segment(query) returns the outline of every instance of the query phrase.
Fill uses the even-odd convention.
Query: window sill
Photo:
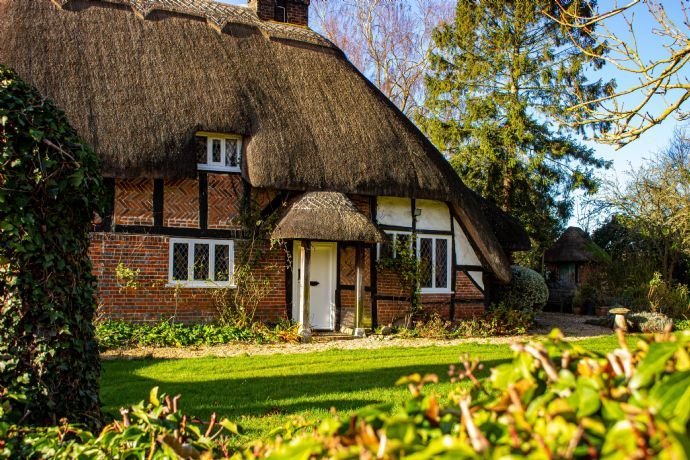
[[[237,173],[241,172],[241,168],[237,167],[229,167],[215,166],[211,166],[207,164],[197,164],[197,168],[199,171],[216,172],[237,172]]]
[[[228,288],[235,289],[236,285],[228,283],[218,283],[210,281],[205,282],[203,281],[196,281],[192,282],[182,281],[174,281],[166,283],[165,287],[170,288],[196,288],[213,289]]]
[[[428,294],[448,294],[446,295],[454,294],[454,291],[447,289],[443,289],[437,288],[439,289],[426,288],[422,288],[419,293],[423,295]]]

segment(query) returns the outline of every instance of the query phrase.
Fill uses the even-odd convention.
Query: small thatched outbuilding
[[[596,268],[609,262],[610,258],[606,252],[592,241],[587,233],[579,227],[569,227],[549,249],[544,254],[545,265],[549,273],[548,282],[550,291],[549,304],[550,308],[562,311],[571,309],[572,300],[578,288],[583,284]]]

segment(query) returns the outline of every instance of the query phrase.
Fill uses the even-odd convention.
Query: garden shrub
[[[414,333],[414,337],[437,339],[445,339],[451,336],[451,322],[443,320],[437,313],[433,313],[427,321],[419,321],[415,323]]]
[[[99,347],[103,351],[114,349],[121,349],[145,346],[152,347],[172,347],[209,346],[241,342],[261,343],[278,342],[287,342],[294,343],[299,341],[298,325],[287,321],[280,322],[271,328],[259,323],[254,323],[249,327],[238,327],[214,323],[194,324],[188,325],[170,320],[153,323],[131,323],[123,321],[105,320],[97,324],[96,331]]]
[[[76,458],[85,459],[136,459],[227,458],[231,451],[230,445],[233,439],[240,431],[238,427],[226,419],[216,420],[215,415],[207,424],[183,414],[178,407],[179,397],[172,398],[165,394],[159,395],[157,386],[151,390],[148,403],[141,402],[125,410],[121,410],[122,419],[108,425],[97,435],[78,426],[66,423],[46,428],[36,428],[6,423],[17,400],[11,395],[0,395],[4,412],[0,413],[0,439],[4,440],[0,445],[0,458],[38,458],[67,460]]]
[[[481,316],[469,319],[462,320],[458,322],[453,333],[453,337],[484,337],[514,335],[525,335],[534,322],[535,316],[534,311],[522,309],[522,310],[511,309],[507,307],[502,303],[497,304],[492,304]]]
[[[526,310],[516,310],[507,308],[503,303],[490,305],[482,315],[468,319],[464,319],[454,322],[443,320],[437,313],[433,313],[426,321],[416,321],[414,327],[409,329],[403,328],[398,331],[398,338],[420,338],[445,339],[467,337],[484,337],[514,335],[525,335],[534,322],[535,316],[534,311]]]
[[[681,319],[683,320],[674,320],[674,330],[681,331],[690,330],[690,320],[686,319]]]
[[[481,377],[482,363],[464,356],[449,372],[451,382],[457,383],[447,394],[441,394],[433,387],[439,376],[412,374],[397,381],[409,388],[411,396],[397,411],[389,403],[361,409],[351,417],[331,416],[313,425],[296,418],[264,438],[243,442],[236,436],[242,430],[231,422],[214,418],[206,425],[179,412],[176,399],[151,391],[147,405],[142,402],[122,412],[122,419],[109,424],[98,435],[68,424],[47,428],[34,428],[17,425],[12,416],[13,395],[0,393],[0,456],[19,458],[151,458],[231,458],[235,459],[276,458],[390,459],[403,458],[596,458],[609,459],[654,458],[682,459],[690,455],[690,337],[690,333],[643,336],[632,349],[620,333],[618,348],[608,353],[588,351],[575,342],[565,342],[557,329],[543,342],[513,345],[514,360],[495,366],[486,377]]]
[[[635,332],[650,333],[658,333],[672,330],[674,325],[673,320],[664,314],[651,312],[637,312],[630,314],[627,318],[627,320],[630,325],[630,330]]]
[[[496,295],[496,301],[502,303],[509,309],[537,312],[542,310],[548,299],[548,288],[544,279],[540,274],[535,271],[525,267],[513,265],[511,268],[512,274],[512,279],[510,283],[506,285],[499,286]]]
[[[687,285],[679,284],[674,285],[664,280],[659,272],[655,272],[649,283],[649,288],[647,296],[650,306],[652,312],[659,312],[675,318],[680,318],[690,314],[690,292]]]
[[[0,296],[3,305],[0,320],[0,386],[9,393],[23,395],[15,404],[30,423],[54,424],[62,417],[97,425],[100,416],[98,386],[100,366],[92,322],[96,307],[94,279],[88,254],[90,224],[95,212],[101,211],[105,202],[98,161],[94,152],[85,146],[61,111],[6,67],[0,66]]]

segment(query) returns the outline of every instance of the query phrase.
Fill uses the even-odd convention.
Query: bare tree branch
[[[596,142],[613,145],[619,148],[637,139],[650,129],[671,117],[681,120],[687,119],[689,115],[683,111],[684,104],[690,96],[690,80],[687,73],[687,65],[690,61],[690,23],[688,19],[688,8],[685,2],[679,2],[677,20],[672,19],[660,0],[633,0],[625,5],[584,17],[563,6],[559,0],[554,0],[559,6],[557,16],[544,12],[550,18],[571,31],[571,38],[576,31],[590,35],[598,45],[584,48],[573,38],[573,43],[581,52],[610,64],[621,72],[635,77],[637,81],[619,89],[612,85],[605,96],[592,99],[575,90],[578,102],[570,108],[570,113],[577,114],[570,124],[581,129],[592,128]],[[654,23],[651,33],[658,38],[658,48],[652,59],[646,58],[638,42],[639,29],[635,20],[635,13],[648,14]],[[622,20],[625,25],[626,32],[613,33],[609,27],[612,20]],[[595,8],[590,0],[584,0],[592,12]]]
[[[314,27],[343,50],[353,64],[405,113],[411,117],[423,104],[424,78],[429,66],[428,53],[431,44],[431,34],[435,27],[452,19],[455,2],[440,0],[412,0],[391,2],[387,0],[313,0],[312,8],[315,19]]]

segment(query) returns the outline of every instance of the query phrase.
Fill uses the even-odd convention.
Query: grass
[[[448,366],[457,362],[459,356],[466,353],[481,359],[486,369],[510,359],[512,355],[508,345],[476,344],[464,344],[459,346],[412,348],[393,347],[374,350],[335,350],[305,354],[162,360],[121,360],[104,362],[101,383],[101,394],[106,412],[115,415],[119,408],[146,398],[151,387],[158,386],[162,392],[182,395],[181,405],[184,412],[207,419],[213,411],[240,424],[250,436],[260,436],[298,416],[312,422],[324,418],[332,407],[345,414],[367,405],[389,403],[398,406],[407,398],[407,389],[393,386],[398,378],[415,372],[438,374],[440,382],[436,390],[443,394],[451,387],[447,374]],[[615,348],[617,340],[612,335],[578,342],[592,350],[605,351]]]

